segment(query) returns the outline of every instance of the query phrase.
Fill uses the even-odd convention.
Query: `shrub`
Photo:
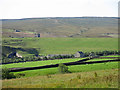
[[[58,69],[59,73],[63,73],[62,74],[66,73],[70,73],[70,71],[69,71],[67,66],[61,63],[60,63],[58,67]]]
[[[81,74],[78,74],[77,77],[79,79],[81,79]]]
[[[47,76],[46,74],[47,78],[51,78],[51,77],[48,73]]]
[[[12,72],[11,74],[9,69],[5,67],[5,68],[2,69],[2,79],[7,79],[16,78],[16,77]]]
[[[19,78],[26,75],[24,73],[20,73],[15,75],[17,77],[15,78]]]
[[[43,57],[43,60],[47,60],[47,57]]]
[[[99,75],[95,72],[94,75],[96,77]]]

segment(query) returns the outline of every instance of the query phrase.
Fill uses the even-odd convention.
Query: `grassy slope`
[[[6,45],[11,46],[17,48],[17,47],[26,48],[34,48],[38,50],[39,54],[73,54],[77,52],[78,51],[88,52],[95,51],[112,50],[118,50],[118,39],[116,38],[20,38],[22,39],[18,38],[11,38],[13,39],[8,38],[4,38],[2,39],[6,41],[10,43],[4,43],[3,41],[3,45]],[[23,41],[18,41],[18,42],[15,40],[21,40]]]
[[[116,18],[59,18],[51,19],[45,18],[47,19],[43,19],[37,18],[39,19],[32,19],[16,20],[9,20],[3,21],[3,32],[5,31],[9,31],[6,29],[11,29],[11,31],[13,31],[12,29],[17,29],[22,31],[25,32],[25,31],[30,32],[38,32],[43,34],[43,36],[49,36],[51,35],[59,37],[60,36],[69,36],[71,35],[80,37],[83,36],[98,37],[103,35],[101,34],[108,33],[117,33],[118,31],[117,27],[117,23],[118,23]],[[84,31],[82,34],[81,31]],[[76,35],[79,34],[81,35]],[[9,33],[8,34],[9,36]],[[3,35],[4,37],[4,34]]]
[[[88,72],[75,73],[69,74],[61,74],[53,75],[41,76],[31,77],[16,79],[5,80],[1,81],[3,82],[2,84],[3,88],[118,88],[118,69],[112,69],[110,70],[104,70]]]

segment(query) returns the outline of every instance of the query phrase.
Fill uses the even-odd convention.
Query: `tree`
[[[12,72],[11,74],[9,69],[5,67],[6,68],[2,68],[2,79],[7,79],[16,78],[16,77]]]
[[[70,73],[70,71],[69,71],[67,66],[61,63],[60,63],[58,67],[58,69],[59,73],[63,73],[62,74],[66,73]]]

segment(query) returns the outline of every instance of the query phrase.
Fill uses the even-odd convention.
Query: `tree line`
[[[17,57],[9,58],[5,56],[2,56],[2,64],[16,63],[22,62],[33,61],[37,61],[50,60],[60,59],[71,58],[75,58],[74,54],[70,54],[68,55],[56,55],[51,57],[43,56],[41,57],[33,55],[35,56],[32,56],[19,58]],[[101,56],[112,55],[120,55],[120,51],[98,51],[100,52],[84,52],[84,57],[92,57],[90,56],[91,54],[91,53],[95,55],[93,56],[99,56],[97,57]]]

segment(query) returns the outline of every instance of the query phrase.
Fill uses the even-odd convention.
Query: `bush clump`
[[[60,63],[58,67],[58,69],[59,73],[63,73],[62,74],[66,73],[70,73],[70,71],[69,71],[67,66],[61,63]]]
[[[16,76],[12,73],[11,73],[9,69],[5,67],[6,68],[2,68],[2,79],[7,79],[16,78]]]
[[[19,73],[15,75],[17,79],[18,78],[25,76],[25,74],[23,73]]]

